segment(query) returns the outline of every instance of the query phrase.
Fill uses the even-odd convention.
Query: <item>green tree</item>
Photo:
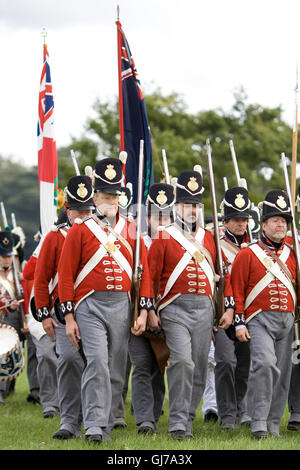
[[[12,227],[11,213],[15,214],[17,225],[22,227],[26,237],[25,252],[27,258],[30,256],[36,245],[32,236],[39,230],[40,223],[39,208],[39,198],[38,175],[37,168],[28,168],[17,162],[6,159],[0,157],[0,173],[2,177],[2,183],[0,189],[0,200],[4,203],[8,224]],[[3,231],[4,229],[4,223],[2,217],[0,224]]]
[[[227,177],[229,186],[237,185],[229,147],[229,140],[233,139],[238,162],[240,176],[247,179],[250,198],[256,204],[262,199],[268,190],[283,187],[282,171],[280,167],[280,153],[285,152],[287,157],[291,154],[292,138],[292,131],[289,125],[283,121],[281,107],[265,108],[257,104],[248,104],[248,99],[244,89],[240,88],[234,94],[234,104],[229,112],[225,112],[221,109],[200,111],[194,114],[189,113],[187,106],[181,95],[174,93],[164,96],[159,89],[145,97],[149,122],[151,130],[154,170],[154,178],[156,182],[163,179],[162,148],[166,150],[170,175],[176,177],[182,170],[192,168],[196,163],[202,166],[205,190],[203,201],[206,207],[210,208],[210,198],[206,173],[206,139],[209,138],[211,143],[217,196],[218,203],[222,199],[224,192],[223,177]],[[69,154],[71,148],[77,151],[80,170],[84,171],[85,165],[94,165],[98,155],[117,156],[119,148],[119,126],[117,97],[113,102],[102,103],[98,99],[94,106],[96,118],[88,119],[85,126],[85,134],[80,138],[73,138],[71,146],[60,150],[59,155],[60,181],[65,182],[74,172]]]

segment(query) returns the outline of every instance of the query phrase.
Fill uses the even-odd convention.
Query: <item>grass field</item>
[[[121,450],[125,451],[156,450],[173,450],[185,452],[189,450],[300,450],[300,432],[287,431],[288,412],[286,411],[281,424],[281,437],[277,438],[273,437],[258,441],[251,437],[249,428],[241,426],[234,430],[228,431],[221,430],[217,423],[204,423],[200,407],[193,428],[194,438],[178,442],[173,440],[168,435],[168,401],[166,396],[164,407],[164,412],[159,422],[159,432],[152,436],[141,436],[137,434],[137,429],[133,416],[130,411],[130,389],[127,397],[126,408],[126,415],[127,429],[116,429],[111,433],[112,440],[98,445],[85,443],[84,438],[79,438],[66,441],[59,441],[52,438],[53,433],[59,429],[60,417],[44,419],[42,412],[42,406],[26,402],[29,387],[25,370],[17,380],[15,392],[7,397],[6,404],[0,407],[0,450],[100,450]]]

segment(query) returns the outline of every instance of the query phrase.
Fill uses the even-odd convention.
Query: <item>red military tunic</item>
[[[48,310],[48,314],[53,306],[55,301],[58,296],[58,283],[50,296],[49,291],[49,284],[51,280],[53,282],[57,273],[58,265],[62,249],[69,226],[66,223],[59,226],[54,226],[52,230],[47,234],[43,242],[36,264],[34,278],[34,293],[36,309],[41,312]]]
[[[148,257],[151,275],[154,285],[158,283],[158,302],[160,303],[158,310],[170,303],[181,294],[193,294],[211,296],[213,295],[210,283],[205,273],[193,257],[191,259],[185,268],[178,277],[171,289],[161,302],[160,298],[163,296],[168,281],[176,266],[186,251],[180,243],[173,238],[164,230],[156,234],[150,247]],[[203,247],[209,252],[215,269],[216,265],[216,248],[213,234],[207,230],[203,230],[205,232],[202,243]],[[230,277],[228,272],[225,276],[224,296],[229,300],[230,304],[228,307],[234,307]]]
[[[251,249],[251,245],[241,250],[237,255],[232,266],[231,277],[232,287],[236,305],[236,313],[235,325],[237,326],[246,323],[255,315],[262,311],[269,311],[274,310],[282,312],[294,312],[294,304],[292,296],[289,290],[280,280],[275,277],[254,299],[250,305],[245,310],[245,301],[252,290],[266,274],[267,270],[263,263],[258,258]],[[294,279],[296,278],[296,262],[294,252],[290,248],[290,253],[285,263]],[[275,255],[280,256],[285,245],[288,249],[291,246],[286,244],[286,237],[282,243],[279,249],[269,247]],[[264,249],[265,258],[272,259],[269,253]]]
[[[77,219],[69,231],[63,247],[58,268],[59,282],[59,297],[61,303],[72,301],[75,305],[75,309],[82,300],[96,291],[113,291],[126,292],[130,293],[132,288],[132,281],[125,270],[120,267],[111,254],[107,252],[91,271],[87,274],[79,285],[74,290],[74,285],[78,275],[97,251],[101,245],[96,237],[86,224],[90,219],[94,219],[93,215],[81,221]],[[121,240],[117,239],[114,243],[115,246],[125,258],[133,270],[133,255],[135,248],[135,242],[134,238],[135,230],[135,224],[123,219],[125,223],[119,236],[126,240],[129,245],[129,249]],[[152,284],[149,272],[146,247],[141,237],[141,263],[143,267],[142,279],[140,286],[140,297],[153,298],[153,293]],[[107,235],[109,233],[109,229],[102,224],[101,227]],[[115,228],[119,218],[118,216],[116,222],[110,227]]]

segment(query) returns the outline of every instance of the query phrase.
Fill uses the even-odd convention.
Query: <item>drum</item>
[[[24,357],[22,346],[19,339],[17,331],[9,325],[3,324],[0,323],[0,381],[10,381],[16,378],[23,371],[25,362]]]

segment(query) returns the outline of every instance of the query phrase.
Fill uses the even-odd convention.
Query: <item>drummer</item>
[[[16,290],[14,276],[14,272],[12,268],[13,264],[13,258],[14,254],[13,250],[14,244],[14,235],[9,231],[0,231],[0,309],[0,322],[12,326],[17,332],[21,341],[25,339],[24,335],[27,331],[22,323],[20,308],[22,304],[24,311],[26,311],[27,306],[23,304],[16,300]],[[7,396],[9,387],[9,382],[4,382],[0,381],[0,404],[4,404],[6,396]]]

